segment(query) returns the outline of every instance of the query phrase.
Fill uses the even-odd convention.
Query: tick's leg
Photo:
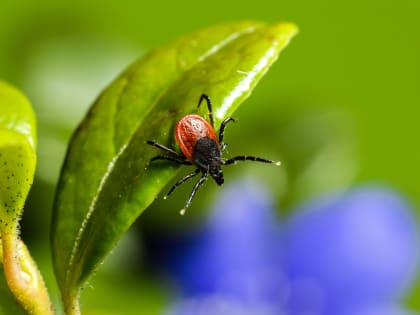
[[[148,140],[147,139],[147,144],[148,144],[160,149],[172,154],[182,159],[186,159],[182,155],[172,149],[169,148],[154,141]]]
[[[152,158],[149,163],[158,160],[166,160],[174,162],[179,164],[186,165],[192,165],[192,163],[187,160],[183,157],[176,155],[178,156],[164,155],[160,155]]]
[[[235,122],[235,119],[231,118],[233,117],[229,117],[225,119],[221,124],[219,132],[219,142],[222,146],[223,149],[223,141],[225,129],[226,125],[230,122]],[[224,151],[224,150],[225,149],[221,150]]]
[[[199,108],[203,99],[205,99],[207,103],[209,113],[209,117],[211,125],[214,129],[214,122],[212,110],[212,104],[210,99],[206,94],[202,94],[199,100],[198,106],[197,107]]]
[[[192,173],[187,175],[176,182],[171,188],[164,198],[165,199],[179,186],[186,181],[192,178],[197,175],[200,171],[201,170],[197,169]]]
[[[244,161],[248,160],[253,161],[265,163],[269,163],[274,164],[278,166],[282,163],[281,162],[267,159],[253,156],[237,156],[223,162],[224,165],[236,164],[239,161]]]
[[[184,208],[180,210],[180,214],[183,215],[185,214],[186,210],[190,205],[196,193],[199,188],[207,179],[207,173],[203,173],[203,174],[199,181],[195,184],[191,193],[188,199]]]

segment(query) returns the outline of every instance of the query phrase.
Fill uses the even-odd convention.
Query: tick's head
[[[220,163],[212,163],[212,165],[210,165],[209,172],[212,177],[216,182],[218,185],[222,185],[224,183],[224,179],[223,174]]]

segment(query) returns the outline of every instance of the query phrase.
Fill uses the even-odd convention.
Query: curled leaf
[[[36,143],[36,136],[35,117],[31,106],[28,100],[18,90],[4,82],[0,81],[0,233],[9,232],[14,234],[17,228],[18,220],[22,213],[24,204],[32,184],[35,171],[36,161],[35,147]]]
[[[178,167],[167,164],[148,166],[148,162],[157,152],[146,145],[146,141],[152,139],[172,147],[174,143],[173,129],[177,119],[188,113],[197,112],[197,101],[203,92],[212,97],[216,127],[227,116],[231,115],[241,102],[245,100],[257,83],[298,30],[293,24],[285,23],[271,25],[245,21],[214,26],[183,37],[150,53],[132,65],[101,94],[73,136],[62,172],[56,197],[52,230],[52,241],[55,270],[67,309],[76,308],[79,289],[134,221],[153,201],[161,190],[176,173]],[[205,108],[201,108],[199,113],[206,114]]]
[[[0,256],[8,286],[18,302],[28,314],[53,314],[51,303],[41,275],[27,248],[19,238],[18,223],[28,194],[34,178],[36,159],[35,147],[36,143],[36,125],[34,113],[28,100],[15,88],[5,83],[0,81],[0,247],[1,245]]]

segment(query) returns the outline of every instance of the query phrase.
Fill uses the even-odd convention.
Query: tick
[[[171,188],[164,198],[165,199],[179,186],[183,183],[201,173],[201,177],[194,186],[184,207],[180,212],[182,216],[191,203],[197,191],[204,183],[210,175],[220,187],[224,182],[222,166],[235,164],[239,161],[243,161],[247,160],[280,165],[280,162],[258,157],[240,155],[226,160],[222,158],[222,154],[225,150],[227,146],[223,141],[226,125],[230,122],[235,122],[234,118],[228,117],[221,124],[218,137],[216,135],[212,110],[212,104],[210,99],[207,95],[202,94],[197,105],[198,109],[204,99],[208,108],[209,122],[199,115],[194,114],[190,114],[183,117],[178,121],[175,127],[175,137],[182,153],[179,153],[174,150],[154,141],[147,141],[148,144],[163,150],[166,154],[153,157],[150,162],[158,160],[168,160],[175,163],[183,165],[192,165],[196,167],[195,171],[178,180]]]

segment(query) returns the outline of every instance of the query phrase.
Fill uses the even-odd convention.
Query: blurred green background
[[[420,2],[415,0],[389,1],[293,1],[263,0],[252,2],[215,0],[210,2],[185,1],[167,2],[120,1],[113,2],[93,1],[2,1],[0,11],[0,78],[22,89],[34,105],[39,125],[38,169],[37,176],[24,217],[22,234],[46,276],[48,285],[58,300],[53,278],[48,245],[48,233],[54,189],[69,137],[89,106],[104,87],[131,62],[151,49],[183,34],[219,22],[240,19],[254,19],[268,21],[291,21],[298,24],[301,31],[235,116],[240,122],[228,128],[226,136],[232,154],[244,152],[282,158],[283,168],[280,177],[269,170],[239,166],[225,175],[232,178],[236,175],[257,176],[269,184],[283,215],[293,206],[321,193],[344,189],[364,182],[379,182],[400,191],[420,210],[419,176],[420,94],[418,88],[420,81]],[[120,314],[122,299],[127,314],[154,314],[158,314],[170,294],[149,274],[138,270],[142,255],[138,242],[137,227],[130,232],[92,281],[93,290],[88,287],[83,293],[82,304],[87,314]],[[191,211],[192,215],[181,223],[177,211],[185,198],[186,190],[176,194],[168,210],[168,203],[157,202],[151,211],[146,211],[141,229],[155,228],[157,224],[163,229],[194,223],[200,211],[194,211],[217,197],[217,192],[208,185]],[[420,284],[407,298],[407,303],[420,311]],[[8,309],[4,279],[0,280],[0,312]],[[126,279],[124,290],[118,290],[119,277]],[[174,219],[163,223],[161,211]]]

